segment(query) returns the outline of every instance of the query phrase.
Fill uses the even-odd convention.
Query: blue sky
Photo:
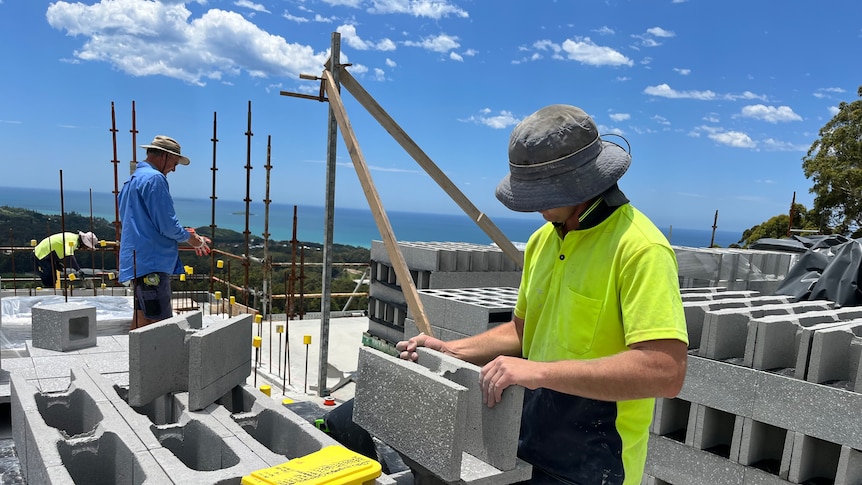
[[[3,147],[1,186],[59,188],[61,169],[65,190],[110,192],[115,188],[110,106],[116,113],[119,185],[126,179],[133,155],[143,160],[144,150],[132,146],[132,105],[134,101],[138,146],[163,133],[177,139],[193,163],[168,176],[174,197],[207,198],[212,194],[213,127],[217,118],[217,195],[220,200],[243,200],[246,195],[248,108],[252,104],[250,199],[258,202],[265,197],[267,141],[271,140],[270,200],[279,204],[324,205],[327,104],[279,95],[280,90],[317,95],[320,83],[299,79],[300,73],[320,75],[335,31],[341,34],[342,61],[365,88],[480,210],[494,217],[519,217],[494,199],[494,188],[507,171],[507,139],[516,122],[545,105],[568,102],[592,114],[601,132],[625,135],[632,147],[633,164],[619,184],[635,205],[661,226],[710,229],[717,209],[719,230],[743,230],[787,211],[795,190],[797,201],[811,208],[810,181],[802,174],[802,158],[841,102],[853,102],[862,79],[862,4],[857,0],[815,2],[667,0],[655,1],[302,0],[178,1],[106,0],[95,2],[0,0],[0,143]],[[461,210],[345,90],[345,107],[386,210],[457,213]],[[339,136],[336,205],[344,207],[368,207],[344,144]]]

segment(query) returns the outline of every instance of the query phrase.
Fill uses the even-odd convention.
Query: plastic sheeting
[[[25,348],[25,341],[32,338],[31,328],[32,322],[32,308],[42,306],[67,303],[72,305],[91,306],[96,307],[97,335],[101,336],[127,333],[131,326],[133,311],[132,298],[128,296],[105,296],[71,297],[67,298],[62,295],[46,295],[42,296],[3,296],[0,300],[0,350],[20,350]]]
[[[862,293],[859,288],[860,272],[862,268],[862,245],[859,241],[841,236],[833,236],[815,241],[791,269],[780,286],[774,293],[793,296],[795,301],[812,300],[828,300],[840,307],[862,305]]]

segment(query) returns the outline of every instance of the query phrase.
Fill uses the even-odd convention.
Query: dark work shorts
[[[147,318],[155,320],[160,320],[169,318],[173,316],[172,309],[170,275],[166,273],[156,273],[159,278],[159,283],[155,287],[144,283],[145,277],[140,277],[135,279],[135,308],[142,310]]]

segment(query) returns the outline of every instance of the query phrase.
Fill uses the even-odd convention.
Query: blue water
[[[386,211],[396,239],[400,241],[436,241],[490,244],[492,240],[465,215],[417,213]],[[334,243],[370,248],[372,240],[382,240],[371,211],[366,209],[336,208],[333,233]],[[248,222],[246,222],[246,202],[217,199],[215,223],[217,227],[244,233],[247,224],[251,237],[263,237],[265,221],[265,205],[261,202],[250,202]],[[0,187],[0,206],[22,207],[47,214],[60,214],[59,190],[6,187]],[[111,222],[115,220],[114,197],[111,193],[92,193],[92,204],[90,192],[64,190],[63,207],[67,213],[73,211],[88,216],[101,217]],[[300,205],[296,207],[296,237],[298,241],[322,243],[324,239],[324,207]],[[180,221],[183,225],[193,227],[209,226],[212,222],[212,201],[208,199],[189,199],[175,198],[174,203]],[[269,240],[288,241],[293,237],[294,205],[272,203],[269,208]],[[534,218],[507,218],[495,217],[491,219],[509,239],[515,242],[526,242],[532,232],[544,222],[537,213]],[[704,229],[660,228],[675,246],[708,247],[712,236],[711,228]],[[722,248],[739,241],[741,233],[731,231],[716,231],[714,242]]]

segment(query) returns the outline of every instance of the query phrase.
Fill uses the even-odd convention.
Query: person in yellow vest
[[[46,237],[34,247],[34,264],[36,273],[40,278],[44,287],[55,288],[59,285],[59,274],[65,270],[63,259],[68,257],[70,266],[80,273],[81,269],[74,255],[76,249],[85,247],[90,249],[94,249],[98,240],[94,233],[80,231],[76,233],[70,232],[57,233]]]

